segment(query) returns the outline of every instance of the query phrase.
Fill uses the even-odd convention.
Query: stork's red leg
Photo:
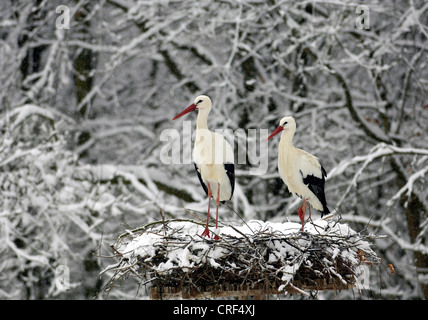
[[[208,227],[210,215],[210,205],[212,193],[211,188],[209,183],[207,183],[208,191],[208,196],[209,200],[208,204],[207,217],[206,225],[205,229],[201,235],[202,237],[206,236],[209,237],[209,231]]]
[[[301,207],[298,210],[298,214],[300,219],[302,223],[302,232],[304,229],[305,214],[306,208],[306,201],[307,200],[303,199],[303,203]]]
[[[218,182],[218,190],[216,202],[216,230],[218,230],[218,213],[219,205],[220,189],[220,185]],[[215,233],[214,240],[219,240],[220,238],[217,233],[216,235]]]

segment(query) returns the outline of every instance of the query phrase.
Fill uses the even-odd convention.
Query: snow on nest
[[[118,264],[112,267],[116,272],[112,280],[122,277],[130,272],[159,287],[192,285],[205,286],[220,283],[245,283],[251,285],[266,281],[282,291],[289,283],[314,281],[314,279],[335,279],[346,285],[355,283],[356,277],[355,269],[363,262],[367,264],[380,263],[365,237],[351,229],[348,225],[329,220],[316,220],[312,223],[305,224],[304,232],[301,232],[301,225],[293,222],[276,223],[253,220],[238,226],[223,226],[216,230],[210,230],[219,234],[221,239],[217,241],[201,237],[204,228],[202,224],[186,220],[170,220],[152,223],[121,235],[113,246],[120,260]]]

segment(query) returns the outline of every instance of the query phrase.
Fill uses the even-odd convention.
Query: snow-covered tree
[[[206,200],[190,160],[195,116],[189,115],[184,122],[170,120],[199,94],[209,94],[214,104],[209,120],[210,129],[222,129],[234,143],[237,161],[235,194],[231,202],[220,208],[220,220],[238,220],[237,213],[245,219],[276,220],[297,219],[298,200],[291,196],[277,173],[277,141],[265,142],[262,130],[271,132],[283,116],[292,115],[298,124],[294,144],[317,155],[327,171],[326,193],[328,205],[355,229],[389,236],[388,240],[379,240],[374,244],[385,262],[369,294],[378,298],[428,298],[427,196],[426,181],[428,167],[427,110],[427,73],[428,5],[423,1],[285,1],[276,0],[208,1],[184,0],[154,1],[123,0],[75,1],[2,1],[0,9],[1,202],[2,250],[8,257],[2,264],[3,281],[17,280],[10,291],[4,281],[0,293],[7,297],[45,297],[56,293],[53,285],[54,269],[67,259],[74,288],[60,294],[73,297],[84,296],[85,282],[75,275],[93,262],[91,277],[96,280],[102,262],[87,254],[101,246],[103,255],[109,249],[105,244],[123,229],[123,220],[132,227],[162,217],[205,216]],[[174,145],[178,146],[180,164],[165,164],[161,153]],[[166,129],[175,129],[169,141],[160,138]],[[397,271],[392,276],[386,267],[392,263]],[[36,284],[38,279],[49,279],[44,287]],[[92,213],[90,202],[103,213]],[[75,229],[83,236],[76,239]]]

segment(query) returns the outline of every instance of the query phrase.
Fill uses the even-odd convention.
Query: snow
[[[305,232],[301,233],[301,224],[292,222],[274,222],[255,220],[239,225],[224,225],[218,228],[221,239],[217,241],[200,237],[204,229],[204,225],[189,221],[171,221],[155,223],[149,227],[143,226],[144,232],[136,230],[127,232],[126,240],[122,239],[115,245],[116,251],[122,253],[120,271],[126,266],[132,266],[140,262],[144,265],[150,262],[149,272],[162,276],[174,275],[179,269],[185,273],[207,266],[217,269],[233,268],[240,272],[235,262],[247,260],[244,256],[233,261],[228,259],[236,248],[229,243],[237,240],[248,241],[252,245],[261,240],[254,235],[264,235],[268,252],[265,268],[274,268],[276,274],[282,274],[280,290],[284,290],[293,280],[301,265],[312,270],[318,262],[310,257],[309,250],[324,250],[328,255],[323,258],[322,262],[327,269],[323,270],[346,284],[347,283],[335,268],[338,257],[357,267],[362,262],[357,258],[358,250],[372,256],[373,263],[377,255],[370,249],[370,244],[346,224],[331,220],[319,219],[305,224]],[[312,245],[315,240],[310,235],[316,236],[318,240],[325,238],[313,248]],[[322,277],[324,272],[314,269],[315,273]],[[327,241],[328,245],[321,249],[323,241]],[[154,259],[161,259],[161,263],[155,263]],[[142,273],[142,277],[147,276]]]

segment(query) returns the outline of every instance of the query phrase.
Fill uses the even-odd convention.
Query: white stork
[[[193,152],[193,161],[201,184],[209,199],[208,206],[206,226],[202,236],[209,236],[208,224],[210,215],[210,208],[211,196],[216,200],[216,230],[218,227],[218,212],[219,202],[224,202],[231,199],[234,189],[235,178],[234,173],[234,157],[232,148],[223,135],[210,131],[207,125],[207,119],[212,107],[211,99],[208,96],[202,95],[196,98],[192,104],[175,117],[174,120],[194,110],[198,110],[196,137]],[[215,233],[214,240],[218,240],[219,236]]]
[[[327,206],[324,190],[325,180],[327,176],[325,169],[321,165],[316,157],[296,147],[291,143],[296,130],[296,123],[293,117],[285,117],[280,120],[280,124],[276,129],[267,139],[267,141],[282,131],[279,144],[278,153],[278,169],[280,176],[288,188],[290,192],[298,196],[303,199],[303,203],[298,211],[299,217],[302,223],[302,232],[303,230],[305,213],[306,209],[306,201],[315,209],[321,212],[321,217],[330,212]]]

